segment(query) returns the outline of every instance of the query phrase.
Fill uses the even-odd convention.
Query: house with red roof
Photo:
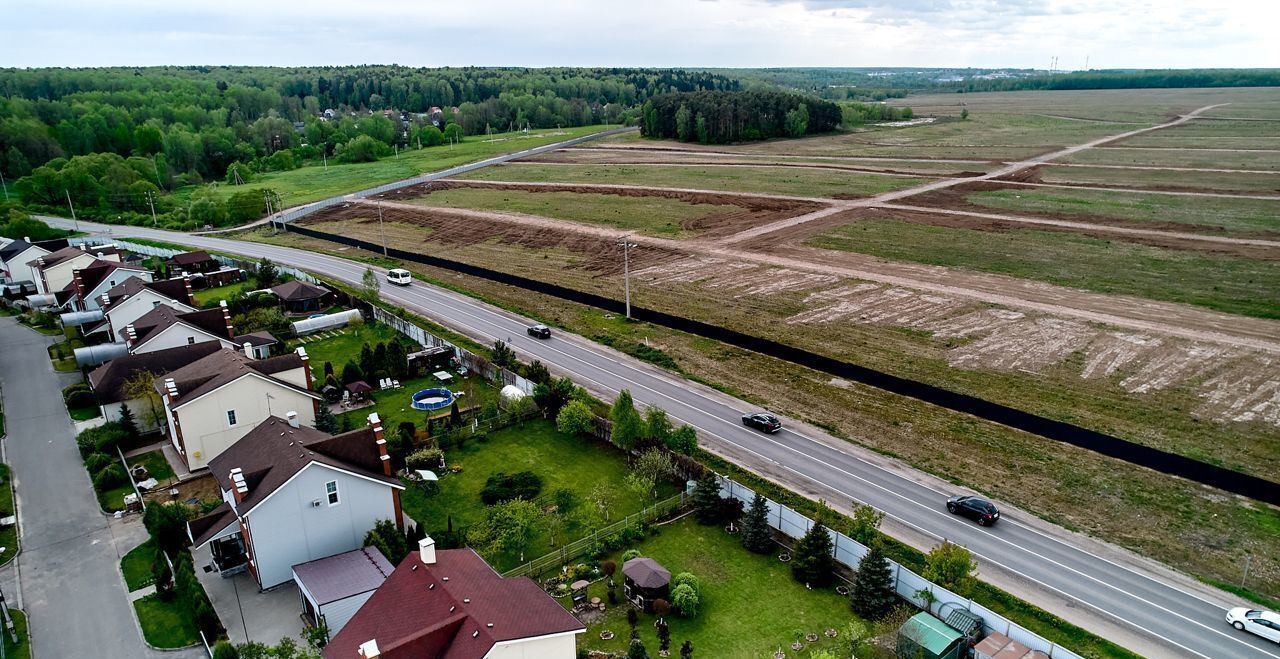
[[[419,542],[419,550],[408,555],[323,650],[323,659],[575,659],[577,635],[585,632],[585,626],[527,577],[504,579],[471,549],[436,550],[433,539],[426,538]]]

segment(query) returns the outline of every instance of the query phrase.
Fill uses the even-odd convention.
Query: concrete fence
[[[1054,659],[1083,659],[1081,656],[1038,635],[971,600],[956,594],[931,582],[890,559],[895,591],[899,596],[921,608],[936,613],[957,607],[967,610],[982,618],[985,633],[999,632],[1031,649],[1043,652]],[[766,498],[769,513],[768,518],[770,526],[788,537],[799,540],[815,522],[800,513]],[[870,551],[867,547],[843,534],[827,528],[834,544],[834,557],[838,562],[856,571],[860,560]],[[741,500],[748,508],[755,496],[755,492],[731,479],[719,477],[722,485],[721,496]],[[934,601],[930,604],[918,595],[923,591],[930,592]]]

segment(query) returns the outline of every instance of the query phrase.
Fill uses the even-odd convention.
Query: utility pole
[[[324,169],[327,173],[327,165],[326,144],[322,143],[320,146],[322,156],[322,160],[324,167]]]
[[[270,216],[272,213],[272,205],[270,195],[268,191],[263,189],[265,207],[267,215]]]
[[[66,196],[72,217],[76,232],[79,232],[78,221],[75,214],[73,205],[71,199],[69,195],[69,190],[64,188],[64,192]]]
[[[1246,556],[1246,560],[1244,568],[1243,573],[1241,584],[1241,588],[1244,588],[1246,583],[1252,557],[1252,554]]]
[[[624,256],[624,283],[625,305],[625,314],[627,319],[631,319],[630,285],[629,287],[629,249],[639,246],[629,241],[629,236],[625,236],[619,240],[617,244],[623,248]]]
[[[7,185],[4,178],[2,170],[0,172],[0,188],[4,188],[3,189],[4,196],[6,201],[9,201],[9,196],[7,190]]]
[[[388,257],[388,251],[387,242],[383,220],[382,205],[380,199],[377,204],[378,217],[384,255],[384,257]]]
[[[154,206],[154,196],[152,192],[148,190],[146,193],[146,197],[150,207],[151,213],[153,217],[153,228],[155,228],[158,224],[156,212]]]

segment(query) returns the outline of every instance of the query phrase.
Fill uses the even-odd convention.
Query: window
[[[187,337],[188,345],[194,345],[196,341],[195,342],[195,337],[191,336]]]
[[[228,427],[237,425],[236,411],[232,410],[228,410],[226,413],[227,423]]]
[[[327,495],[328,503],[331,506],[337,505],[339,502],[338,486],[336,481],[330,481],[326,483],[325,487]]]

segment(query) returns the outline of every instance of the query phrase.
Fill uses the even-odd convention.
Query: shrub
[[[556,425],[558,430],[563,433],[576,436],[589,434],[595,426],[595,416],[585,402],[575,400],[569,402],[561,407],[556,418]]]
[[[481,499],[487,506],[517,498],[529,500],[536,498],[542,489],[542,479],[531,471],[523,471],[511,475],[501,472],[495,473],[489,477],[481,491]]]
[[[700,596],[692,587],[687,584],[682,584],[671,590],[672,605],[677,614],[683,617],[696,617],[700,605]]]
[[[442,449],[431,447],[427,447],[418,450],[408,455],[405,459],[406,468],[412,470],[425,469],[434,470],[439,469],[441,460],[444,456]]]
[[[689,585],[695,592],[700,594],[700,583],[697,577],[693,574],[689,572],[681,572],[674,576],[670,583],[671,587],[675,588],[682,585]]]
[[[148,506],[143,517],[144,524],[158,548],[170,554],[178,552],[188,544],[186,524],[189,517],[189,510],[180,503],[156,503]]]
[[[225,640],[220,640],[213,647],[212,659],[238,659],[239,655],[235,647]]]
[[[100,491],[108,490],[122,484],[127,481],[127,475],[123,467],[118,464],[112,464],[103,468],[92,476],[93,486]]]
[[[968,596],[975,585],[977,567],[968,549],[945,540],[944,542],[930,550],[926,557],[926,564],[921,574],[926,579],[963,596]]]
[[[97,406],[97,401],[96,397],[92,391],[86,387],[82,389],[76,389],[68,392],[64,392],[64,399],[68,408],[75,409],[79,409]]]
[[[174,600],[174,583],[173,574],[162,550],[156,549],[152,565],[153,580],[156,588],[156,592],[159,599],[166,602]]]
[[[622,554],[622,560],[624,564],[628,561],[635,558],[641,556],[640,550],[635,549],[629,549]]]
[[[83,460],[87,471],[92,474],[96,474],[111,465],[115,463],[115,459],[107,454],[99,452],[95,452],[90,454]]]
[[[79,434],[76,441],[82,456],[86,457],[90,454],[96,452],[111,454],[115,453],[117,445],[128,437],[117,422],[109,422],[97,427],[86,429]]]
[[[365,536],[363,545],[376,547],[393,565],[399,564],[409,552],[406,536],[399,531],[391,520],[383,519],[376,522],[374,526]]]
[[[608,577],[612,577],[617,569],[617,564],[613,561],[607,560],[600,563],[601,572]]]

